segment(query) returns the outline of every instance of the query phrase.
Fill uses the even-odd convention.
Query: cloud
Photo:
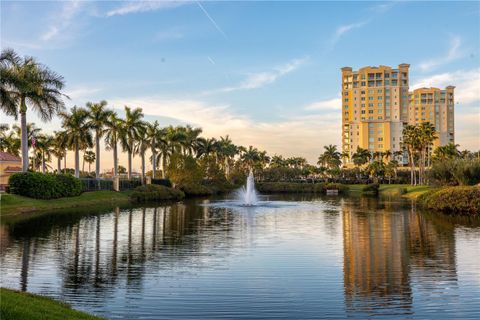
[[[360,28],[364,26],[370,22],[370,20],[366,20],[360,22],[344,25],[339,26],[334,33],[331,40],[331,45],[332,47],[345,35],[351,31]]]
[[[153,40],[156,42],[161,42],[165,41],[172,40],[180,39],[184,37],[184,34],[178,30],[174,29],[170,29],[172,30],[162,31],[156,33]]]
[[[462,57],[463,55],[460,50],[462,43],[462,39],[458,36],[451,36],[449,50],[444,56],[424,61],[419,66],[422,71],[428,71],[438,67],[445,64],[449,63]]]
[[[312,103],[308,105],[304,108],[304,110],[329,111],[337,110],[341,110],[341,106],[342,104],[341,99],[342,98],[338,97],[337,98],[327,99],[329,100],[324,100]]]
[[[60,14],[55,14],[55,15],[47,31],[40,36],[41,41],[49,41],[54,39],[64,34],[66,29],[67,29],[71,26],[79,12],[82,10],[84,2],[80,1],[65,1]]]
[[[108,17],[119,15],[124,15],[134,13],[146,12],[153,11],[169,9],[174,8],[190,3],[189,1],[130,1],[122,5],[107,12],[106,15]]]
[[[468,104],[480,101],[480,68],[472,70],[460,70],[453,72],[449,72],[438,74],[423,78],[414,81],[414,83],[410,88],[411,90],[423,87],[436,87],[443,88],[449,85],[453,85],[456,87],[455,92],[455,99],[458,104]]]
[[[171,118],[177,121],[174,122],[189,124],[202,127],[204,136],[217,137],[229,134],[234,143],[247,146],[251,145],[266,150],[271,154],[282,154],[286,156],[304,156],[314,164],[323,144],[338,144],[340,140],[340,132],[341,114],[336,112],[328,114],[313,114],[289,117],[285,117],[278,121],[270,122],[254,120],[247,116],[234,113],[228,104],[212,105],[202,101],[193,100],[167,99],[156,96],[151,97],[125,98],[117,101],[109,100],[110,105],[122,105],[141,106],[146,115]]]
[[[204,94],[220,93],[229,92],[240,90],[245,90],[256,89],[265,86],[274,82],[281,77],[286,75],[296,70],[307,61],[307,58],[302,58],[300,59],[295,59],[283,65],[278,66],[269,71],[262,72],[250,74],[246,79],[236,86],[225,87],[211,91],[204,92]]]

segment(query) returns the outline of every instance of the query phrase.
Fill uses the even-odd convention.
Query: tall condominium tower
[[[409,97],[409,123],[414,125],[423,122],[429,122],[435,126],[437,137],[434,143],[434,148],[438,146],[450,143],[454,143],[454,86],[449,86],[444,90],[436,88],[421,88],[411,91]]]
[[[388,66],[365,67],[353,72],[351,67],[342,67],[342,151],[347,152],[350,157],[345,159],[346,164],[352,164],[351,157],[359,146],[372,152],[384,152],[388,150],[392,152],[401,150],[402,133],[403,127],[409,120],[409,64],[401,64],[395,69]]]

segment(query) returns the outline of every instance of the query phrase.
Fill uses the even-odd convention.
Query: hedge
[[[179,200],[184,199],[185,195],[182,191],[175,189],[159,185],[149,184],[151,185],[147,185],[136,187],[130,195],[130,199],[135,202],[157,201],[160,200]]]
[[[266,193],[317,193],[326,194],[326,191],[329,190],[334,189],[339,191],[339,193],[343,193],[348,191],[348,187],[342,184],[336,183],[300,183],[278,182],[263,182],[256,185],[259,192]]]
[[[10,176],[9,181],[9,192],[11,193],[38,199],[54,199],[64,197],[78,196],[84,191],[80,180],[68,174],[45,174],[37,172],[24,172],[22,173],[16,173]]]
[[[418,201],[419,204],[426,209],[452,214],[467,215],[478,215],[480,212],[480,187],[476,186],[458,186],[454,187],[449,187],[438,190],[431,191],[419,196]]]
[[[152,179],[151,182],[151,184],[160,185],[172,188],[172,184],[170,180],[168,179]]]
[[[183,184],[178,186],[178,188],[184,192],[186,196],[192,197],[199,196],[208,196],[213,194],[213,191],[209,188],[205,186],[198,184]]]

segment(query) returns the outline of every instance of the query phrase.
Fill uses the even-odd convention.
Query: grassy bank
[[[447,187],[431,191],[424,194],[418,198],[419,205],[425,209],[442,212],[448,214],[472,216],[478,216],[480,213],[480,187],[476,186],[455,186],[451,187]]]
[[[379,190],[379,194],[382,196],[400,196],[411,199],[415,199],[421,195],[433,189],[432,187],[426,186],[414,186],[406,184],[381,184]],[[348,185],[349,191],[352,194],[362,194],[363,188],[367,185],[361,184],[356,184],[352,185]]]
[[[95,206],[96,208],[101,207],[123,205],[130,203],[129,192],[99,191],[94,192],[86,192],[76,197],[72,197],[49,200],[39,200],[12,194],[0,194],[0,219],[2,223],[11,223],[26,219],[40,214],[49,211],[60,209]]]
[[[47,319],[51,320],[60,319],[90,319],[88,320],[103,319],[73,309],[67,304],[46,297],[12,290],[3,288],[0,288],[0,318],[3,320],[26,320]]]

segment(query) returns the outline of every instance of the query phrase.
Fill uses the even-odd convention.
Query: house
[[[8,181],[10,176],[14,173],[21,172],[22,170],[22,165],[21,158],[5,152],[0,152],[0,190],[5,190],[5,186],[8,185]]]

